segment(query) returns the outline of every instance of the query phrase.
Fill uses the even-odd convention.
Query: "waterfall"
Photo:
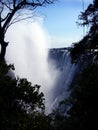
[[[53,63],[58,71],[59,71],[58,76],[55,83],[53,88],[52,91],[52,98],[50,110],[51,112],[51,109],[55,109],[58,106],[59,102],[63,100],[68,97],[70,93],[69,88],[75,75],[78,68],[78,65],[72,64],[71,61],[70,51],[69,51],[65,48],[60,48],[58,49],[51,49],[50,51],[49,58],[50,64],[52,61],[52,65]]]

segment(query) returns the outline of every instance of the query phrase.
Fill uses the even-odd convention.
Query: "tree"
[[[82,26],[83,24],[83,26],[88,25],[90,26],[89,35],[88,33],[90,41],[89,43],[91,43],[90,48],[95,49],[93,48],[97,48],[98,44],[97,42],[98,38],[97,40],[98,34],[98,1],[97,0],[93,0],[93,3],[89,5],[85,11],[81,13],[81,15],[79,17],[80,20],[83,20]]]
[[[6,32],[11,25],[15,23],[21,21],[19,20],[24,20],[32,17],[33,16],[32,13],[33,15],[33,10],[38,7],[47,5],[48,4],[52,4],[54,0],[0,0],[0,40],[1,48],[0,59],[3,60],[4,60],[4,58],[6,51],[6,47],[8,46],[8,42],[5,41],[5,36]],[[30,12],[26,14],[25,12],[26,10],[29,11],[30,11]],[[21,16],[23,15],[22,12],[24,12],[25,16],[26,17]]]
[[[82,20],[82,22],[79,22],[79,25],[86,26],[90,27],[89,28],[89,30],[85,37],[83,37],[83,39],[76,43],[75,43],[71,52],[72,52],[71,55],[72,53],[72,58],[76,60],[79,59],[79,60],[83,59],[83,58],[88,56],[91,55],[91,58],[93,56],[92,60],[93,58],[94,60],[96,56],[96,60],[94,61],[98,60],[98,2],[97,0],[93,0],[93,3],[89,4],[89,5],[86,10],[79,15],[79,20]],[[77,51],[78,47],[80,50],[81,51]],[[93,60],[91,61],[94,62]]]
[[[28,125],[30,125],[30,119],[31,115],[34,120],[35,114],[36,113],[40,112],[38,113],[44,112],[44,107],[45,109],[44,102],[44,97],[43,93],[39,91],[40,87],[39,85],[32,86],[32,84],[25,79],[15,78],[10,77],[8,72],[12,71],[9,69],[13,69],[13,66],[11,65],[6,65],[5,62],[0,62],[0,129],[3,130],[12,130],[17,129],[19,128],[23,130],[27,130]],[[33,123],[33,120],[32,121]]]

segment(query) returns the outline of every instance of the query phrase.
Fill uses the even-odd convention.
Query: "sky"
[[[83,28],[78,26],[76,23],[78,20],[78,16],[83,9],[83,0],[58,0],[54,2],[54,4],[46,6],[46,7],[37,8],[36,13],[38,13],[43,19],[43,25],[45,29],[46,29],[48,33],[51,38],[51,43],[49,47],[55,48],[62,47],[70,46],[71,44],[80,40],[83,36]],[[92,3],[93,0],[84,0],[84,9],[91,3]]]

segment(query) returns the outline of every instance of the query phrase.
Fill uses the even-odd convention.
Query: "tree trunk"
[[[2,60],[3,62],[6,52],[6,48],[8,44],[8,42],[3,42],[5,41],[1,42],[1,49],[0,56],[0,60]]]

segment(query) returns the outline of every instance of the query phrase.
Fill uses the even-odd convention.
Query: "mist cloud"
[[[15,68],[15,75],[20,77],[23,78],[27,78],[34,86],[34,84],[38,84],[41,85],[41,91],[43,91],[44,92],[47,104],[48,106],[51,99],[48,98],[51,97],[51,93],[53,85],[56,79],[57,73],[58,73],[54,66],[50,64],[48,64],[47,59],[48,55],[48,51],[49,41],[50,43],[49,37],[46,31],[43,27],[43,25],[37,22],[34,22],[30,24],[22,23],[17,24],[8,30],[8,32],[6,36],[6,40],[10,42],[8,47],[7,50],[6,59],[8,63],[10,63],[14,64]]]

